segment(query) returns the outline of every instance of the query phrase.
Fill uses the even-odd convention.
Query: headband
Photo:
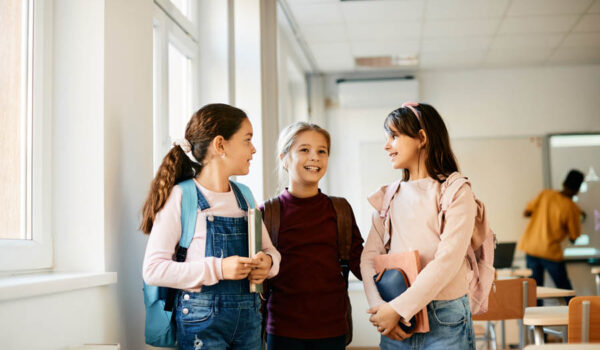
[[[421,129],[424,129],[424,126],[420,114],[414,107],[420,106],[418,102],[406,102],[401,105],[402,108],[409,108],[415,115],[420,125]]]
[[[194,156],[192,152],[192,146],[190,142],[186,139],[184,138],[179,138],[181,139],[176,139],[173,144],[173,146],[179,146],[190,160],[201,165],[202,165],[202,162],[198,161]]]

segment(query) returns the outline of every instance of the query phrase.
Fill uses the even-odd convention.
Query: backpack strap
[[[447,210],[451,204],[455,197],[457,193],[462,187],[466,183],[470,184],[470,183],[467,177],[460,176],[458,173],[452,173],[441,186],[440,195],[438,206],[439,212],[438,216],[440,231],[440,235],[443,230],[444,226],[445,215]]]
[[[337,225],[337,232],[339,255],[341,261],[349,261],[352,239],[352,217],[350,205],[345,198],[340,197],[328,196],[331,200],[336,213]]]
[[[265,226],[267,227],[270,238],[274,247],[277,248],[278,246],[278,237],[280,225],[281,208],[281,204],[278,196],[271,198],[264,203],[264,211],[263,218],[265,222]]]
[[[184,262],[186,258],[188,249],[194,234],[197,217],[198,201],[197,188],[192,178],[178,184],[182,190],[181,213],[181,226],[182,230],[180,240],[175,252],[173,259],[178,262]],[[167,288],[167,297],[166,297],[164,310],[169,311],[173,310],[174,303],[177,290],[173,288]]]

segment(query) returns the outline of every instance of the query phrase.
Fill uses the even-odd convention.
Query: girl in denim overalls
[[[174,310],[177,326],[177,341],[179,349],[261,349],[261,319],[259,294],[249,292],[249,283],[258,283],[277,274],[280,258],[263,226],[263,251],[252,257],[248,257],[247,216],[248,204],[237,185],[229,181],[230,176],[248,174],[251,157],[256,151],[251,142],[252,134],[252,125],[244,112],[232,106],[221,104],[211,104],[203,107],[194,114],[186,127],[185,138],[177,141],[165,157],[151,186],[151,190],[143,209],[142,231],[150,234],[144,260],[143,275],[146,284],[169,287],[178,289]],[[175,184],[194,177],[198,200],[198,212],[194,235],[184,262],[177,262],[172,259],[181,235],[181,207],[182,189]]]
[[[443,185],[450,186],[459,176],[457,163],[451,149],[447,129],[440,115],[431,105],[410,102],[391,112],[384,123],[387,139],[384,148],[394,169],[402,169],[402,180],[389,208],[389,225],[391,233],[384,227],[381,218],[387,186],[369,197],[369,202],[376,210],[373,214],[373,223],[361,259],[361,268],[366,295],[370,306],[370,321],[382,335],[380,346],[383,350],[399,349],[458,350],[476,349],[468,294],[467,278],[469,270],[465,258],[473,234],[477,209],[474,196],[468,183],[461,184],[445,213],[444,224],[441,228],[438,220],[439,210],[438,205]],[[390,302],[384,302],[378,292],[372,277],[375,273],[374,264],[375,256],[386,253],[388,244],[390,254],[418,250],[423,269],[409,288]],[[399,322],[406,323],[423,308],[427,309],[429,332],[408,334],[399,326]]]

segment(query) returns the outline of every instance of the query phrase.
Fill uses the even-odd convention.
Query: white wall
[[[104,134],[104,221],[106,270],[118,272],[118,282],[116,286],[118,302],[107,307],[118,313],[118,318],[110,329],[119,335],[113,342],[120,342],[123,350],[144,349],[144,313],[141,269],[147,237],[137,230],[141,217],[141,209],[153,177],[153,112],[152,108],[153,88],[153,47],[152,24],[153,3],[148,0],[105,1],[105,29]]]
[[[558,66],[529,68],[426,72],[419,74],[421,101],[428,102],[435,106],[447,123],[451,137],[513,136],[518,135],[540,135],[553,132],[590,131],[600,129],[600,65],[587,65],[585,66]]]

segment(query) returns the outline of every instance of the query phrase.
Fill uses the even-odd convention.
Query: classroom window
[[[30,214],[31,212],[31,137],[32,133],[30,99],[32,90],[31,81],[31,41],[29,37],[31,29],[30,12],[30,2],[18,0],[5,0],[2,12],[0,14],[3,29],[0,33],[0,83],[2,87],[0,95],[0,126],[0,150],[0,165],[0,223],[0,239],[31,239],[31,234]]]
[[[156,170],[175,139],[183,137],[186,125],[197,105],[197,89],[198,85],[197,62],[197,53],[199,49],[195,36],[191,34],[195,32],[189,21],[176,15],[181,9],[174,12],[170,4],[176,2],[157,1],[154,16],[154,75],[153,79],[154,89],[154,166]],[[193,12],[194,8],[190,5],[188,10]]]
[[[44,58],[50,54],[52,43],[50,35],[46,34],[51,26],[51,6],[46,6],[44,1],[32,0],[3,0],[0,16],[2,27],[0,34],[0,116],[0,146],[2,150],[0,154],[0,234],[0,272],[46,268],[51,267],[52,263],[50,211],[47,204],[50,197],[50,170],[49,163],[50,153],[49,102],[50,96],[49,61]]]

